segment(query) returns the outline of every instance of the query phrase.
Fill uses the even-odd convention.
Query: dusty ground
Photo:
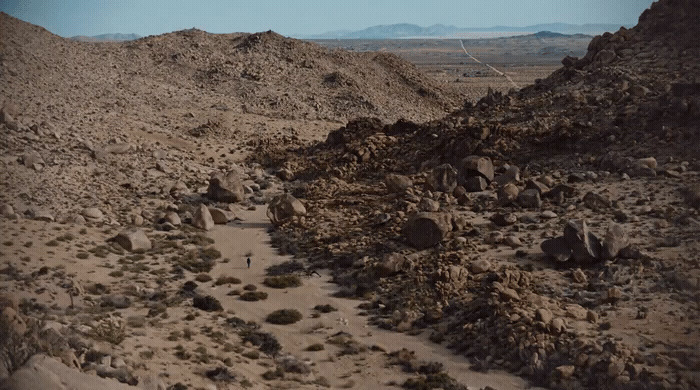
[[[698,243],[700,198],[698,64],[699,42],[688,30],[696,0],[665,0],[640,18],[640,27],[587,42],[524,38],[464,42],[469,52],[529,86],[506,94],[508,81],[468,62],[456,41],[349,43],[361,54],[329,49],[271,34],[211,35],[194,29],[125,43],[74,43],[2,14],[0,28],[0,155],[0,231],[1,377],[18,368],[33,352],[51,355],[75,370],[153,389],[300,388],[527,388],[535,384],[551,388],[696,389],[699,385]],[[306,208],[272,227],[265,209],[285,190]],[[625,249],[603,259],[597,246],[565,232],[570,220],[586,220],[591,231],[605,243]],[[214,171],[233,171],[240,199],[223,201],[211,192]],[[135,251],[111,238],[131,227],[146,235],[151,246]],[[576,250],[577,256],[554,261],[542,242],[567,234],[566,252]],[[264,282],[277,264],[303,285],[276,289]],[[296,309],[300,317],[286,325],[268,323],[268,315],[278,309]],[[488,160],[496,174],[467,167],[470,154]],[[201,206],[223,219],[213,227],[202,225]],[[422,228],[413,230],[417,210],[426,213]],[[605,236],[615,223],[626,237]]]

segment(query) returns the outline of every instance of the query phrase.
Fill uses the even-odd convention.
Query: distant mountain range
[[[124,41],[134,40],[142,37],[134,33],[128,34],[115,33],[113,34],[103,34],[92,36],[74,36],[70,38],[71,40],[87,42],[91,42]]]
[[[378,25],[357,31],[339,30],[314,35],[304,36],[305,39],[385,39],[408,38],[457,38],[461,37],[468,38],[478,36],[482,33],[484,37],[494,36],[519,35],[544,31],[569,35],[574,34],[596,35],[608,31],[613,32],[618,30],[621,26],[612,24],[587,24],[579,25],[560,23],[540,24],[522,27],[504,26],[497,26],[485,28],[463,28],[438,24],[427,27],[423,27],[413,24]]]

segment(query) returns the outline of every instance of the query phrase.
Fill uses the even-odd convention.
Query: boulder
[[[511,183],[507,183],[499,189],[497,194],[499,203],[502,205],[508,205],[515,201],[519,193],[519,189],[516,185]]]
[[[550,190],[548,186],[543,183],[539,181],[531,179],[527,181],[525,186],[525,190],[533,189],[538,191],[540,195],[546,193]]]
[[[104,216],[100,209],[99,209],[95,207],[89,207],[91,208],[86,208],[81,211],[81,215],[86,218],[90,220],[97,221],[102,220]]]
[[[486,179],[481,176],[473,176],[465,179],[464,184],[464,188],[469,192],[479,192],[484,191],[488,187],[488,183]]]
[[[500,175],[495,178],[497,185],[502,186],[509,183],[516,183],[520,181],[520,169],[516,166],[507,166],[504,172]]]
[[[607,198],[601,195],[592,192],[588,192],[584,195],[583,200],[585,206],[594,211],[598,211],[606,209],[611,206],[611,201]]]
[[[540,195],[540,191],[537,189],[526,189],[518,194],[517,201],[519,205],[525,208],[538,208],[542,206],[542,201]]]
[[[589,231],[585,220],[570,220],[567,224],[564,230],[564,237],[570,249],[571,249],[573,258],[578,262],[589,262],[600,259],[602,248],[600,241],[593,233]]]
[[[479,274],[490,271],[492,267],[492,266],[491,262],[485,259],[480,259],[473,261],[470,265],[470,269],[473,274]]]
[[[273,224],[281,224],[294,218],[306,215],[306,209],[303,203],[290,194],[284,193],[286,194],[279,195],[272,199],[267,210],[267,216]]]
[[[420,199],[420,201],[418,205],[419,210],[427,212],[435,212],[439,211],[440,207],[440,202],[434,200],[426,197]]]
[[[460,174],[465,180],[471,177],[480,177],[486,180],[487,184],[494,180],[494,169],[492,161],[489,157],[479,156],[472,155],[465,158],[461,161]]]
[[[134,228],[129,228],[120,232],[113,240],[123,248],[132,252],[150,250],[152,246],[150,240],[142,229]]]
[[[230,211],[217,208],[213,207],[209,207],[208,209],[210,213],[215,224],[225,224],[234,219],[235,217],[234,213]]]
[[[438,191],[447,193],[451,193],[457,185],[457,171],[449,164],[444,164],[436,167],[432,170],[427,179],[427,186],[432,191]]]
[[[241,179],[236,171],[230,171],[227,173],[219,172],[215,172],[211,175],[207,192],[207,197],[216,201],[234,203],[244,200],[244,191]]]
[[[80,372],[78,369],[71,368],[60,362],[44,354],[37,354],[30,358],[21,368],[16,371],[6,380],[0,384],[0,389],[5,390],[36,390],[41,389],[64,390],[91,390],[95,389],[108,390],[132,390],[136,388],[119,382]]]
[[[418,213],[411,216],[404,227],[403,232],[408,244],[418,249],[423,249],[431,247],[441,242],[449,231],[453,230],[450,216],[446,214],[434,213]]]
[[[385,177],[385,182],[387,189],[390,193],[398,193],[403,192],[407,189],[413,186],[412,180],[406,176],[402,175],[394,174],[387,174]]]
[[[192,225],[196,227],[207,231],[213,228],[215,223],[210,212],[206,205],[201,204],[196,208],[192,218]]]
[[[609,227],[603,240],[602,253],[602,259],[612,259],[618,256],[621,250],[629,245],[629,238],[622,226],[613,222]]]
[[[393,275],[406,269],[411,267],[412,263],[407,260],[406,256],[402,255],[398,253],[391,253],[385,255],[381,262],[377,263],[376,268],[378,275],[382,277],[389,276]]]
[[[564,237],[556,237],[558,238],[549,239],[542,242],[541,247],[542,251],[547,255],[555,260],[562,262],[568,261],[572,255],[572,251]]]

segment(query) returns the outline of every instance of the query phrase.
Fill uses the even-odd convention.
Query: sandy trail
[[[426,337],[409,335],[380,329],[367,324],[367,317],[359,315],[360,310],[356,308],[360,301],[331,297],[332,292],[337,291],[337,286],[330,282],[330,277],[326,272],[320,277],[305,278],[303,287],[278,290],[265,287],[262,283],[265,277],[265,268],[289,260],[290,256],[280,256],[270,244],[267,230],[270,225],[263,206],[254,211],[242,211],[237,214],[245,221],[224,226],[218,225],[208,234],[217,241],[215,245],[230,262],[218,264],[211,274],[215,277],[221,274],[233,275],[242,279],[242,286],[251,282],[270,295],[267,300],[255,302],[244,302],[233,296],[225,295],[233,288],[225,286],[202,288],[207,292],[218,298],[226,310],[234,311],[236,316],[263,324],[262,330],[273,333],[283,346],[284,351],[311,362],[314,370],[328,379],[334,388],[355,382],[355,388],[377,388],[386,387],[388,382],[403,383],[408,376],[396,367],[387,367],[382,352],[372,352],[369,357],[338,358],[335,347],[325,343],[327,337],[341,331],[349,333],[358,341],[368,346],[379,345],[389,352],[403,348],[414,350],[420,360],[441,362],[450,375],[470,388],[481,388],[488,386],[501,390],[530,388],[529,384],[523,379],[501,371],[482,373],[470,370],[468,361],[440,345],[428,341]],[[265,318],[270,312],[284,308],[295,308],[304,315],[304,319],[292,325],[274,325],[265,323]],[[339,310],[312,319],[313,307],[319,304],[331,304]],[[323,343],[327,349],[319,352],[304,351],[312,343]],[[248,373],[258,375],[267,368],[249,366]],[[248,269],[245,262],[247,253],[252,253],[252,267]]]

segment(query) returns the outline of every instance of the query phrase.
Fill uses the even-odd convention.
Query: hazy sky
[[[158,34],[195,27],[213,33],[275,31],[285,35],[298,35],[319,33],[335,30],[358,30],[378,24],[410,23],[426,26],[434,24],[454,25],[460,27],[486,27],[498,25],[519,26],[556,22],[577,24],[594,23],[607,23],[634,26],[641,12],[651,4],[652,0],[349,0],[204,0],[196,1],[174,0],[0,0],[0,10],[18,18],[43,27],[60,36],[93,35],[105,33],[135,33],[143,36]]]

